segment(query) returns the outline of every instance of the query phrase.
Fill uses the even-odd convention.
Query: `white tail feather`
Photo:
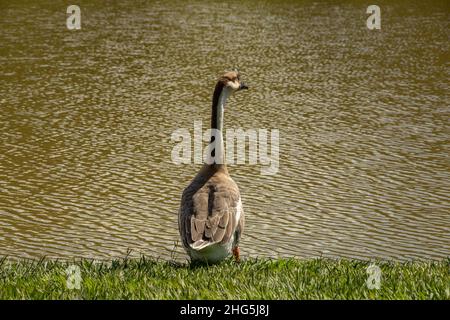
[[[198,251],[203,249],[211,245],[216,244],[213,242],[206,241],[204,240],[199,240],[190,244],[191,248]]]

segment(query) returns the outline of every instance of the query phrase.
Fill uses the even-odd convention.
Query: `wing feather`
[[[238,221],[236,221],[238,208],[240,204],[240,198],[239,189],[232,179],[227,176],[218,178],[214,176],[201,185],[195,179],[183,193],[179,224],[184,233],[182,236],[185,246],[197,243],[198,247],[204,247],[208,244],[219,243],[226,243],[232,238],[237,226]]]

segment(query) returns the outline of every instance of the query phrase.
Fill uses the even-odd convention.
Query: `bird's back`
[[[201,252],[215,251],[215,255],[217,259],[223,258],[222,255],[228,255],[231,249],[239,240],[243,227],[244,219],[241,200],[239,190],[236,184],[229,176],[227,170],[211,170],[206,165],[183,192],[179,216],[179,224],[180,232],[184,246],[187,250],[192,259],[197,259],[196,256],[200,255],[199,259],[202,259]],[[204,260],[211,260],[206,257]],[[224,254],[219,254],[221,250]]]

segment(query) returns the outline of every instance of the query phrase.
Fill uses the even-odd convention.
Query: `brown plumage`
[[[244,226],[244,215],[239,188],[229,175],[224,159],[215,159],[213,164],[205,164],[189,185],[183,192],[179,214],[179,229],[183,245],[193,261],[198,261],[214,263],[222,260],[232,252],[239,261],[239,250],[238,246]],[[211,127],[222,131],[223,127],[223,110],[227,97],[233,92],[247,88],[240,80],[238,72],[226,72],[219,80],[214,91],[212,108]],[[223,148],[223,144],[217,144],[215,148]]]

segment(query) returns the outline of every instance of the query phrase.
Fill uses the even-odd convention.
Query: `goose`
[[[182,243],[192,262],[212,264],[218,263],[232,254],[238,263],[240,259],[239,243],[244,227],[244,213],[239,188],[230,176],[225,162],[222,139],[211,138],[211,143],[218,142],[210,154],[218,156],[211,161],[206,162],[182,194],[181,202],[178,219],[178,225]],[[213,95],[211,122],[211,129],[216,129],[220,134],[223,130],[223,117],[225,105],[229,96],[235,92],[248,88],[241,80],[238,71],[228,71],[218,79]]]

